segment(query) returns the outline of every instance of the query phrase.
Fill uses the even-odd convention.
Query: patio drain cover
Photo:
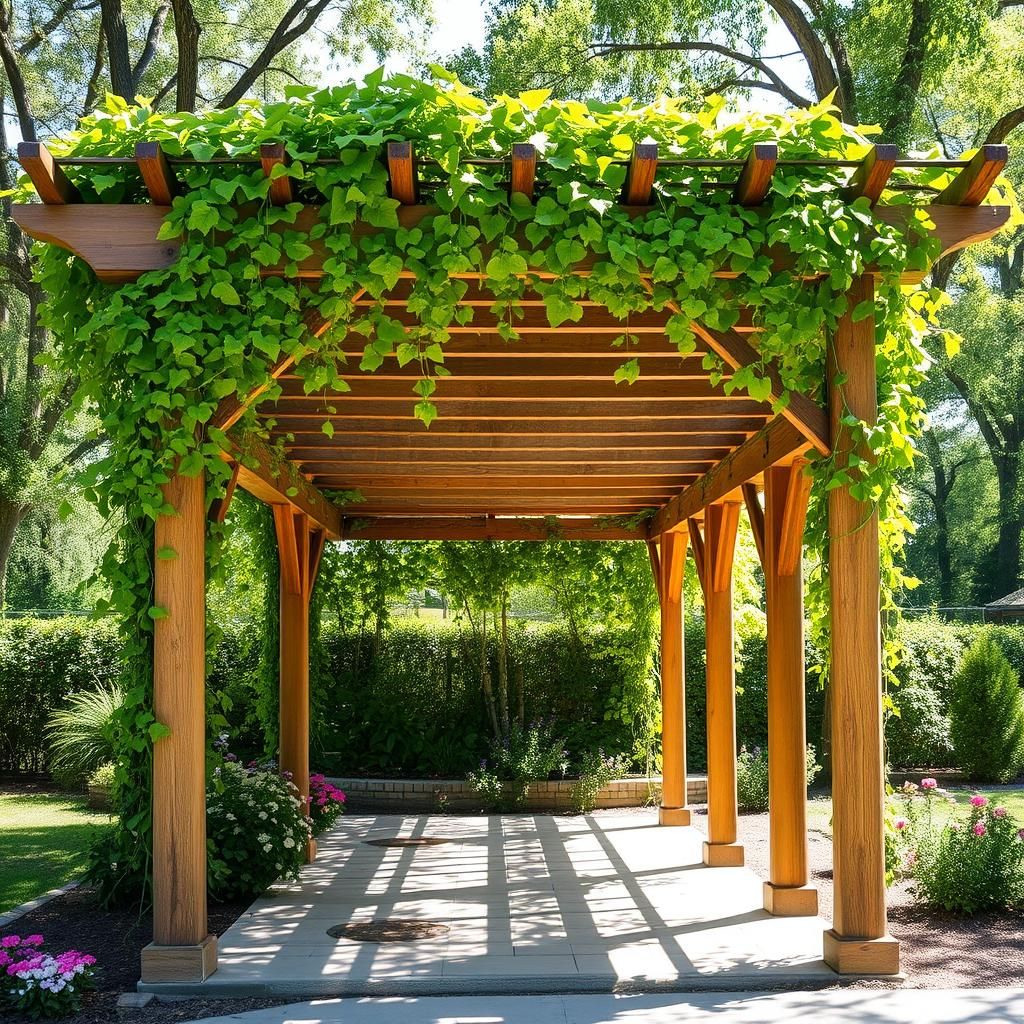
[[[333,938],[364,942],[384,943],[389,942],[405,942],[438,937],[446,935],[450,930],[448,925],[424,920],[394,918],[336,925],[327,930],[327,934]]]
[[[451,842],[447,839],[438,837],[392,837],[365,841],[370,845],[384,847],[410,847],[431,846]]]

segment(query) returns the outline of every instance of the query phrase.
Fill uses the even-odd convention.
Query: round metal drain
[[[392,837],[365,841],[370,845],[384,847],[416,847],[440,845],[451,841],[447,839],[438,837]]]
[[[327,930],[327,934],[333,938],[375,943],[406,942],[439,937],[447,934],[450,930],[448,925],[424,920],[395,918],[336,925]]]

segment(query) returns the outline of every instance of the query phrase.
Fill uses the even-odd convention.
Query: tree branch
[[[106,40],[109,72],[112,93],[121,97],[128,103],[132,102],[134,95],[132,72],[129,54],[127,30],[124,19],[121,0],[100,0],[102,32]]]
[[[767,0],[768,4],[780,18],[798,45],[807,63],[818,99],[822,99],[835,91],[835,101],[849,121],[855,121],[854,97],[846,94],[826,49],[802,10],[793,0]]]
[[[194,12],[191,0],[172,0],[178,49],[178,64],[176,98],[177,111],[195,112],[198,89],[198,44],[201,26]]]
[[[55,8],[50,18],[42,24],[35,27],[26,39],[16,48],[19,55],[26,58],[43,42],[60,27],[67,18],[73,13],[80,13],[95,10],[99,5],[99,0],[93,0],[76,7],[76,0],[63,0]]]
[[[36,129],[27,87],[22,73],[18,56],[10,35],[11,27],[9,11],[5,3],[0,3],[0,62],[3,66],[12,94],[18,118],[21,137],[26,141],[37,141]]]
[[[151,20],[144,47],[137,62],[132,69],[133,92],[137,92],[140,86],[141,81],[156,55],[159,42],[170,8],[170,0],[160,0]]]

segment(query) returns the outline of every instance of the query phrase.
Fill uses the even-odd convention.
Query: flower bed
[[[33,1018],[45,1017],[52,1018],[65,1016],[80,1009],[82,993],[94,986],[96,960],[93,956],[69,949],[56,955],[43,951],[44,938],[40,933],[23,937],[11,934],[0,939],[0,1000]]]

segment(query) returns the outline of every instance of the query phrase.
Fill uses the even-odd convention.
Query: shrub
[[[124,701],[123,689],[115,682],[109,682],[94,689],[74,692],[65,699],[63,706],[53,712],[47,726],[47,734],[49,739],[51,771],[58,770],[67,778],[82,781],[103,764],[111,762],[115,752],[110,737],[110,728],[114,714]]]
[[[343,791],[326,780],[322,774],[310,775],[310,805],[309,810],[314,835],[318,835],[333,825],[343,813],[346,796]]]
[[[1016,776],[1024,757],[1024,700],[1017,675],[988,631],[978,636],[964,656],[952,683],[951,734],[958,764],[974,782],[1004,782]]]
[[[41,1017],[54,1018],[70,1015],[80,1009],[82,993],[94,987],[95,969],[95,957],[72,950],[54,955],[42,951],[43,935],[32,935],[22,938],[16,935],[8,935],[0,939],[0,997],[13,1008],[34,1019]]]
[[[930,769],[953,767],[956,762],[951,736],[951,721],[946,709],[948,705],[937,690],[926,683],[908,682],[892,689],[891,695],[898,714],[889,715],[886,720],[885,729],[888,762],[895,768],[909,769],[918,768]]]
[[[1024,900],[1024,840],[1017,824],[1002,807],[992,805],[984,795],[972,797],[970,813],[966,820],[953,818],[940,831],[932,828],[920,837],[912,869],[917,897],[929,906],[956,913],[971,914],[1021,905]]]
[[[491,761],[482,761],[479,770],[468,774],[468,780],[480,796],[491,806],[506,804],[516,810],[525,805],[530,783],[549,779],[555,775],[564,775],[568,765],[562,740],[554,735],[555,723],[548,721],[533,723],[524,729],[515,721],[510,726],[508,738],[503,742],[491,742]]]
[[[226,759],[212,777],[207,790],[207,830],[210,849],[209,870],[210,892],[215,899],[250,898],[262,892],[278,878],[295,878],[305,859],[307,845],[312,833],[310,820],[303,814],[297,791],[291,782],[277,773],[273,763],[243,767],[240,763]]]
[[[606,756],[601,750],[586,752],[579,760],[579,777],[573,789],[572,798],[573,808],[581,814],[591,810],[595,807],[598,794],[607,785],[622,773],[622,763],[620,758]]]
[[[738,804],[741,810],[756,811],[766,811],[769,807],[769,778],[767,749],[755,748],[749,751],[742,746],[737,759],[737,792]],[[806,783],[809,788],[822,768],[816,761],[816,752],[814,746],[809,744],[806,751]]]

